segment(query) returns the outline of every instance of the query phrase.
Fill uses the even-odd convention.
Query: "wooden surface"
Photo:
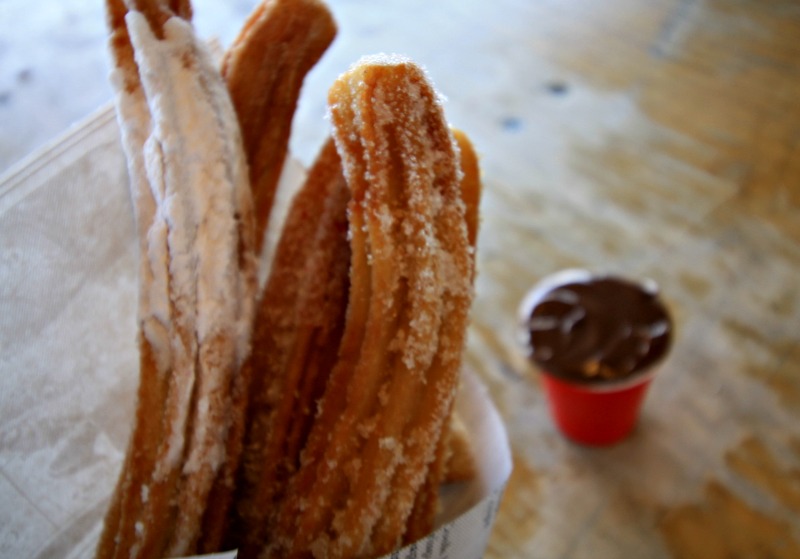
[[[494,85],[485,98],[483,86],[448,92],[454,105],[468,104],[464,124],[484,153],[486,179],[478,293],[469,357],[490,383],[510,432],[516,466],[487,556],[492,557],[596,558],[601,557],[800,557],[800,291],[800,219],[800,8],[796,2],[593,1],[494,3],[506,25],[501,40],[507,47],[495,66],[474,70]],[[550,425],[542,395],[514,343],[514,308],[530,284],[551,271],[573,266],[607,269],[657,280],[677,319],[677,344],[653,387],[635,436],[615,448],[595,451],[566,443]]]
[[[486,555],[490,558],[535,558],[800,557],[800,219],[800,5],[792,0],[605,0],[402,1],[382,2],[380,10],[357,1],[330,1],[341,28],[337,42],[307,82],[291,147],[303,161],[310,161],[326,133],[324,94],[332,79],[360,55],[384,50],[406,53],[425,65],[445,97],[449,120],[470,135],[481,154],[485,185],[478,256],[479,274],[467,360],[488,385],[509,432],[516,465]],[[653,385],[637,432],[622,444],[608,449],[588,449],[566,442],[551,424],[535,373],[525,362],[515,342],[515,309],[528,288],[546,274],[575,265],[657,280],[675,316],[678,330],[674,350]],[[0,469],[11,465],[19,434],[6,428],[0,440]],[[22,526],[12,535],[22,541],[36,533]],[[0,507],[6,527],[15,516],[7,504]],[[18,545],[5,550],[40,549]]]

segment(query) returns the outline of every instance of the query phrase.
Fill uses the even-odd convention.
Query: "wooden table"
[[[294,154],[309,162],[326,133],[324,92],[335,76],[362,54],[384,51],[403,52],[425,65],[447,100],[446,111],[453,124],[469,133],[481,154],[485,183],[478,257],[479,276],[466,361],[488,385],[509,431],[515,466],[486,555],[492,558],[533,558],[800,557],[800,219],[800,9],[794,1],[579,0],[410,1],[382,2],[380,10],[355,1],[330,0],[341,29],[338,41],[307,81],[292,143]],[[676,320],[676,346],[653,385],[637,430],[627,441],[608,449],[590,449],[567,442],[553,427],[535,375],[515,343],[515,309],[528,288],[546,274],[575,265],[657,280]],[[2,430],[0,468],[10,467],[17,440]],[[34,546],[11,546],[10,528],[0,550],[41,549]],[[10,505],[0,505],[0,518],[14,519]],[[20,527],[17,539],[36,537]]]
[[[457,124],[472,133],[482,153],[486,179],[478,286],[469,359],[489,383],[505,418],[515,455],[515,469],[490,547],[489,557],[597,558],[602,557],[800,557],[800,550],[800,238],[800,11],[795,3],[638,1],[588,2],[497,2],[489,14],[464,15],[461,55],[470,72],[453,75],[432,68],[455,109],[450,112]],[[653,386],[638,432],[622,445],[604,450],[581,448],[562,440],[550,423],[538,384],[514,343],[514,309],[528,287],[544,274],[573,265],[656,279],[678,322],[676,346]]]

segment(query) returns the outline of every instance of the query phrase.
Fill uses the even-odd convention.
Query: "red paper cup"
[[[666,356],[671,340],[672,323],[666,309],[657,297],[657,286],[651,281],[636,282],[608,274],[597,274],[582,270],[566,270],[547,277],[538,283],[527,295],[520,306],[520,340],[532,361],[540,371],[540,379],[554,423],[567,438],[581,444],[596,446],[612,445],[626,438],[636,426],[644,399],[661,360]],[[594,297],[598,292],[587,295],[592,287],[603,284],[607,288],[610,281],[624,287],[625,304],[635,301],[640,309],[652,304],[657,318],[665,322],[658,354],[650,354],[626,375],[607,378],[580,377],[562,370],[549,370],[545,359],[537,355],[534,342],[532,313],[538,305],[558,305],[567,309],[564,316],[571,316],[576,308],[586,318],[584,326],[588,329],[614,331],[618,328],[623,331],[649,327],[648,323],[636,323],[641,317],[638,313],[616,316],[623,303],[609,296],[612,292],[603,290],[602,297]],[[566,348],[573,342],[587,355],[602,354],[601,348],[590,344],[592,337],[576,329],[573,333],[564,334],[552,325],[547,325],[552,332],[558,332],[558,343],[545,347],[550,358],[558,353],[559,347]],[[555,290],[568,286],[567,293],[553,297]],[[548,310],[545,320],[554,320]],[[599,334],[594,338],[603,339],[603,335]],[[563,299],[567,294],[575,298]],[[556,360],[563,365],[564,360]]]
[[[632,431],[637,423],[641,407],[654,374],[638,377],[632,382],[609,385],[591,385],[571,383],[542,371],[541,380],[553,419],[560,431],[570,439],[578,443],[595,446],[605,446],[614,444],[626,438]]]

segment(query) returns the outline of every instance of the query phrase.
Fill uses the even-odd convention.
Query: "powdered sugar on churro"
[[[229,426],[235,377],[248,352],[256,284],[251,192],[238,122],[225,85],[205,46],[197,39],[190,23],[181,17],[149,18],[137,11],[129,11],[120,3],[110,2],[118,111],[129,168],[140,243],[140,318],[143,353],[139,418],[154,415],[164,418],[159,424],[142,418],[142,437],[149,436],[146,460],[137,457],[136,468],[122,473],[121,490],[133,492],[140,508],[125,514],[138,516],[138,525],[120,546],[142,551],[156,544],[169,555],[183,555],[195,546],[206,500],[225,456],[225,438]],[[175,522],[168,540],[161,541],[166,522]],[[162,11],[166,7],[153,3],[148,7]],[[149,371],[155,365],[156,377]]]
[[[169,257],[169,276],[157,277],[150,294],[151,309],[160,324],[170,317],[175,325],[171,344],[175,369],[188,371],[179,407],[187,414],[197,364],[212,369],[204,374],[198,408],[202,416],[211,407],[207,401],[230,378],[230,368],[239,364],[246,352],[252,311],[252,296],[247,296],[252,269],[245,270],[244,278],[239,269],[239,239],[243,229],[240,221],[252,212],[247,195],[249,187],[236,119],[220,78],[216,76],[209,55],[195,37],[190,24],[180,18],[171,18],[164,26],[164,40],[157,40],[143,15],[131,11],[127,20],[153,122],[152,133],[146,145],[145,166],[158,204],[148,254],[156,265]],[[220,463],[222,440],[211,453],[204,444],[194,447],[186,471],[196,471],[204,460],[214,469]],[[172,440],[165,458],[168,465],[180,460],[186,415],[178,415],[171,430]],[[206,440],[213,435],[202,431],[207,421],[200,421],[196,439]],[[167,245],[159,244],[166,229]]]

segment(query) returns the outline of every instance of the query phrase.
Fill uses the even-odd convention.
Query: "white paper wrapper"
[[[131,427],[138,376],[136,346],[136,246],[126,170],[113,110],[110,106],[0,179],[0,556],[20,558],[92,558],[110,493],[114,486]],[[424,540],[390,556],[398,558],[479,558],[483,554],[500,496],[511,469],[507,438],[500,419],[478,380],[467,373],[457,404],[467,427],[474,434],[481,475],[447,494],[440,529]],[[303,170],[293,162],[284,178],[292,184],[301,181]]]

